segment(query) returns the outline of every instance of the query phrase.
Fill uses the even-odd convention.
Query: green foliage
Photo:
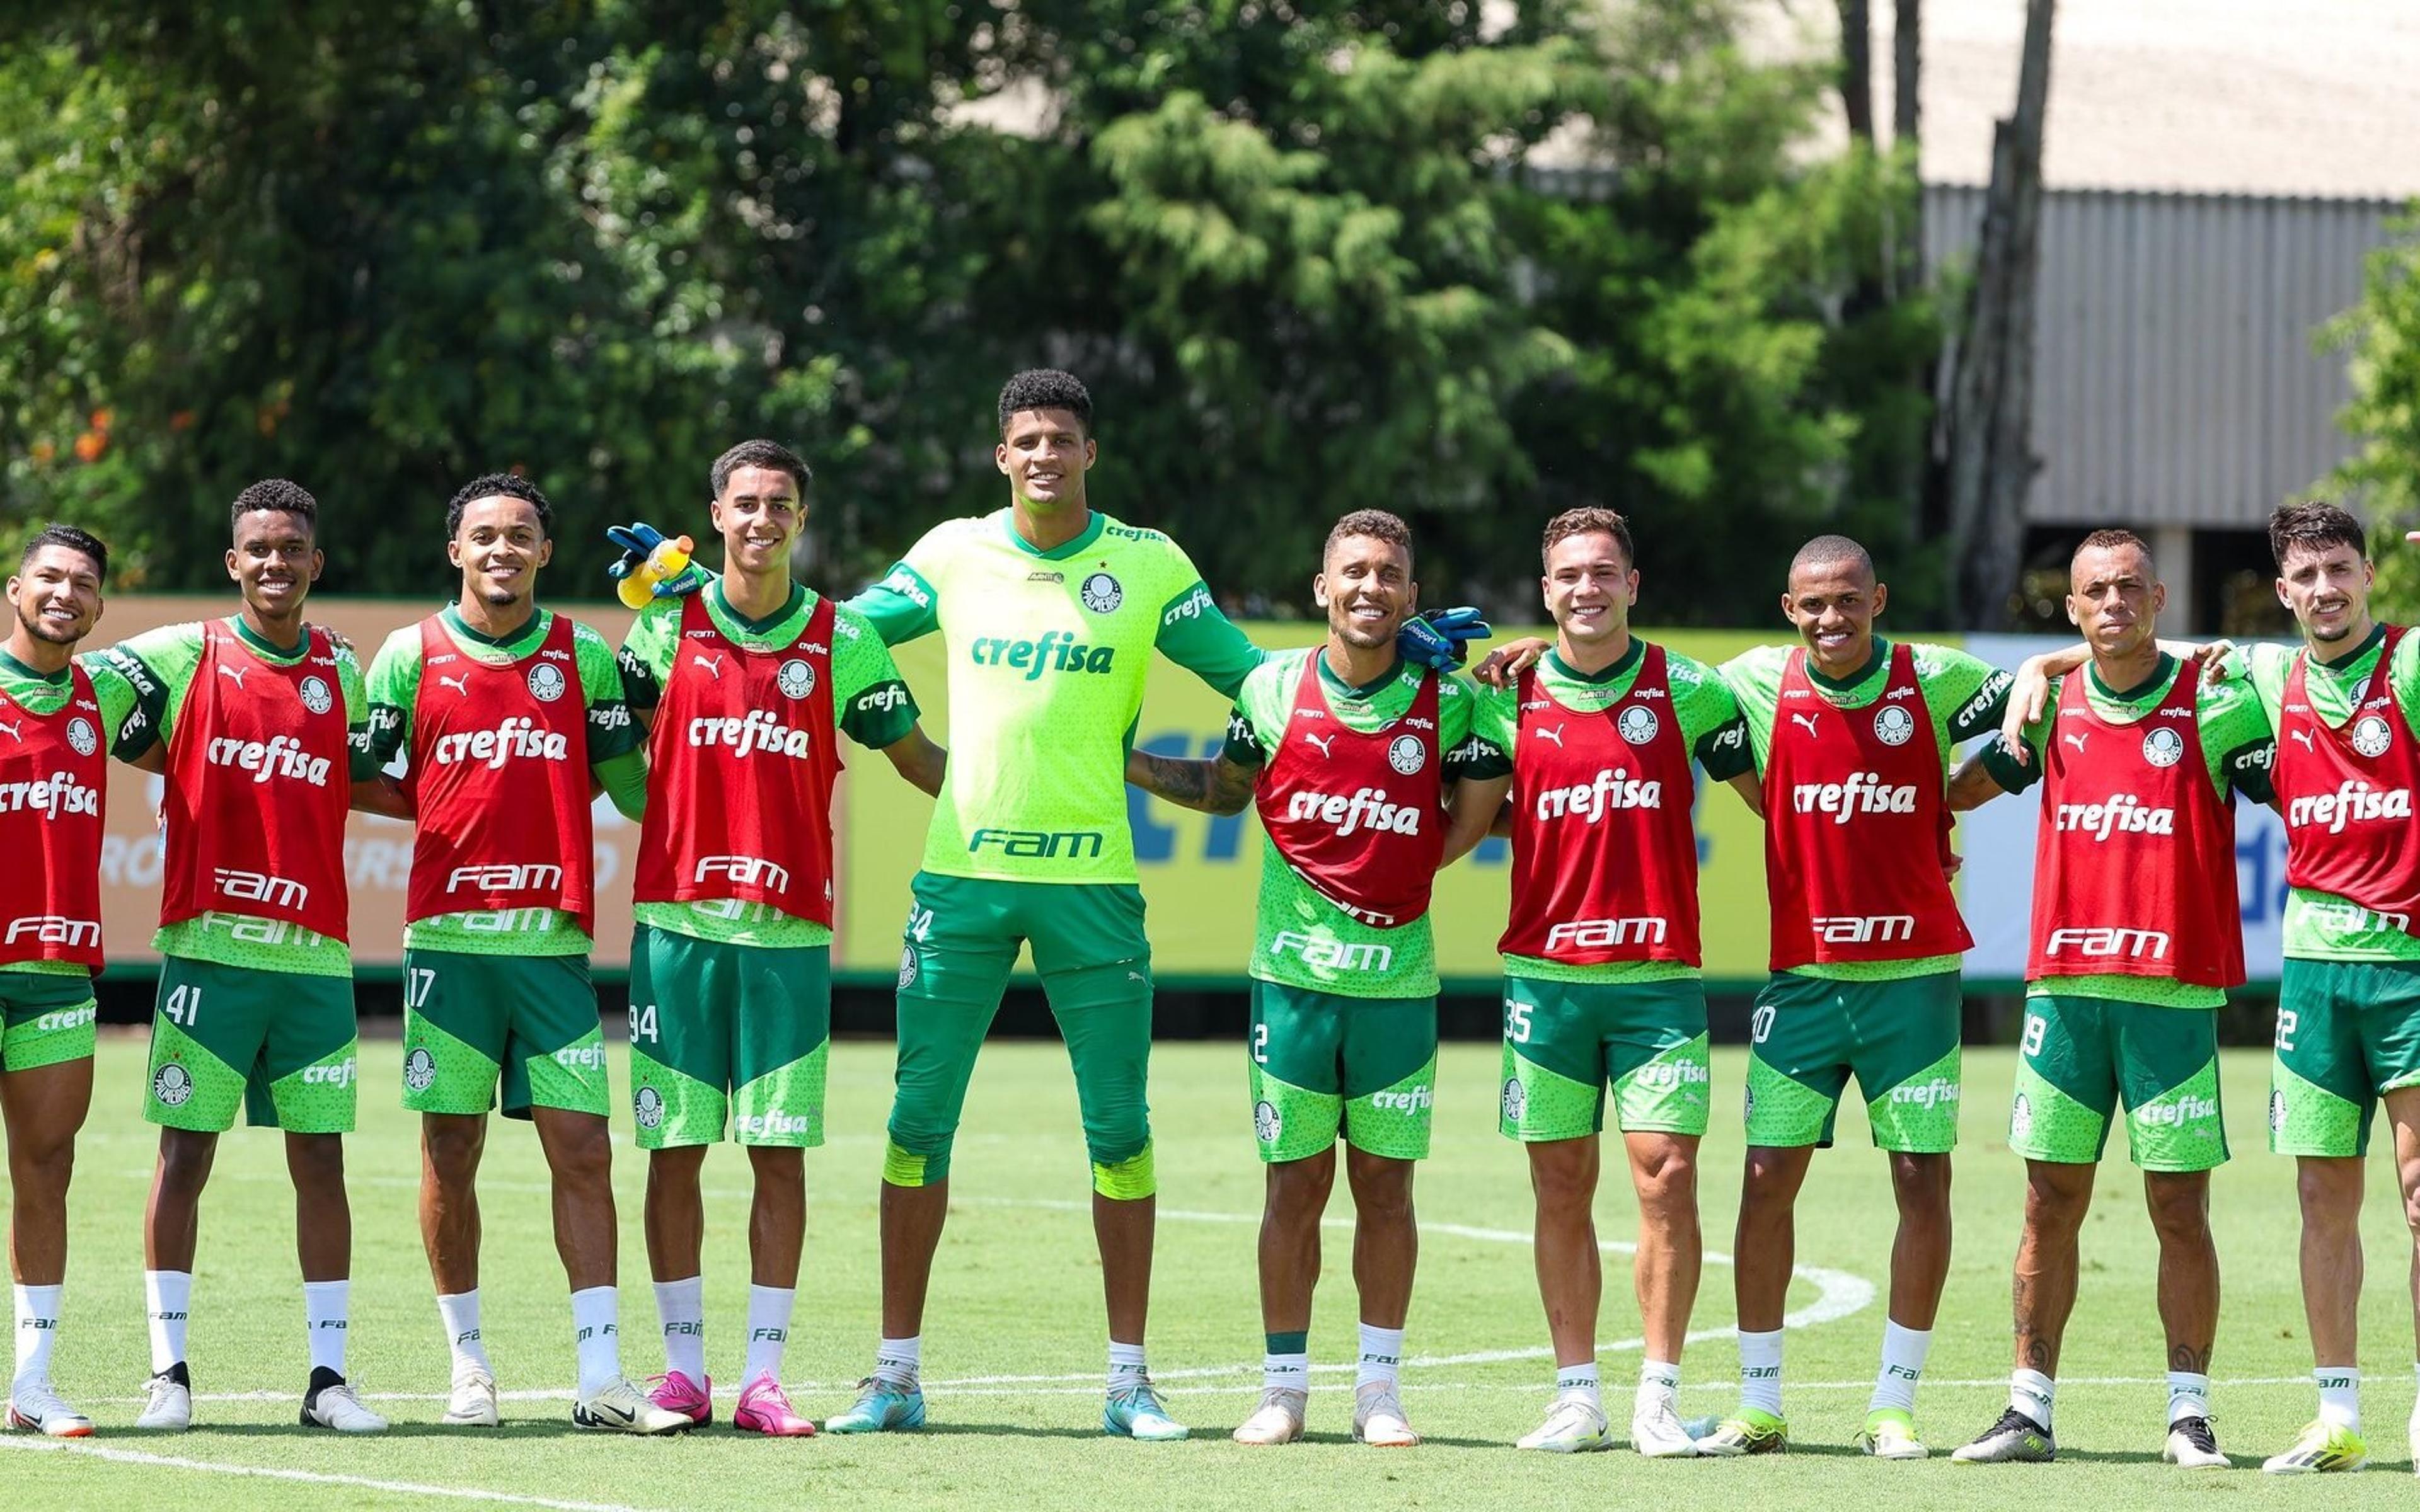
[[[1914,193],[1906,163],[1859,155],[1809,165],[1801,152],[1823,71],[1751,63],[1736,50],[1733,0],[1525,5],[1502,30],[1475,0],[1299,7],[1267,0],[664,4],[625,0],[497,10],[434,0],[206,0],[171,17],[132,0],[99,0],[51,19],[0,23],[0,517],[85,519],[118,544],[130,586],[214,586],[224,501],[254,476],[295,475],[332,511],[330,588],[427,595],[449,580],[432,522],[458,478],[495,467],[525,468],[563,511],[556,581],[596,590],[602,522],[641,514],[696,529],[706,462],[746,434],[798,443],[817,466],[818,579],[850,586],[938,518],[995,506],[990,401],[1008,371],[1047,363],[1083,373],[1100,399],[1101,504],[1177,533],[1223,594],[1258,608],[1298,608],[1311,548],[1336,513],[1373,504],[1404,511],[1422,531],[1431,593],[1527,604],[1535,526],[1556,507],[1606,498],[1637,516],[1651,574],[1719,550],[1729,571],[1653,602],[1659,620],[1761,617],[1798,534],[1841,527],[1905,547],[1937,324],[1923,299],[1852,309]],[[1549,138],[1612,165],[1574,193],[1527,167]],[[1897,579],[1902,607],[1922,607],[1921,573]]]
[[[2359,448],[2319,486],[2329,490],[2361,494],[2366,498],[2379,578],[2371,608],[2380,618],[2408,624],[2420,616],[2420,563],[2400,539],[2404,532],[2420,528],[2420,206],[2390,225],[2391,240],[2367,255],[2363,301],[2322,330],[2321,342],[2348,353],[2353,398],[2339,419],[2346,429],[2360,438]]]

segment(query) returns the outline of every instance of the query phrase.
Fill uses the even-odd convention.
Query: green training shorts
[[[351,978],[256,969],[169,956],[163,964],[156,999],[145,1118],[155,1124],[196,1132],[219,1133],[232,1127],[240,1105],[250,1124],[298,1134],[345,1134],[354,1129],[357,1100],[356,1021]]]
[[[607,1117],[611,1105],[606,1059],[588,960],[584,955],[490,955],[407,947],[405,956],[403,1106],[412,1112],[462,1115],[484,1114],[496,1104],[500,1080],[503,1110],[507,1117],[528,1118],[534,1105]]]
[[[822,1143],[830,1024],[830,948],[775,948],[710,942],[642,923],[635,931],[631,956],[630,1017],[632,1106],[639,1149],[706,1145],[723,1139],[727,1122],[737,1144],[813,1149]]]
[[[1401,1160],[1421,1160],[1429,1151],[1437,1044],[1435,998],[1355,998],[1255,980],[1252,984],[1249,1079],[1254,1133],[1264,1163],[1300,1160],[1332,1148],[1341,1133],[1348,1143],[1373,1155]]]
[[[1594,1134],[1604,1128],[1606,1087],[1611,1084],[1619,1131],[1703,1135],[1708,1126],[1711,1079],[1703,982],[1695,977],[1626,984],[1507,977],[1502,989],[1505,1011],[1499,1131],[1523,1142],[1557,1141]]]
[[[2067,995],[2028,995],[2009,1124],[2009,1148],[2025,1159],[2066,1164],[2096,1164],[2102,1157],[2113,1115],[2121,1102],[2126,1109],[2130,1153],[2135,1165],[2146,1171],[2183,1173],[2211,1170],[2229,1157],[2221,1111],[2214,1012]]]
[[[1852,1074],[1866,1099],[1874,1143],[1886,1151],[1912,1153],[1944,1153],[1954,1148],[1962,1087],[1960,1050],[1962,1004],[1959,973],[1948,971],[1920,977],[1875,981],[1835,980],[1785,972],[1774,974],[1753,1011],[1745,1113],[1747,1144],[1767,1147],[1831,1146],[1838,1102]]]
[[[2377,1103],[2383,1093],[2420,1084],[2420,963],[2313,961],[2288,957],[2283,963],[2270,1104],[2270,1147],[2282,1154],[2342,1157],[2366,1155]]]
[[[91,979],[87,975],[0,970],[0,1072],[22,1072],[92,1057],[95,1053],[97,1008]]]

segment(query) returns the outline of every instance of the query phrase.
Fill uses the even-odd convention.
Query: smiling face
[[[1640,576],[1625,559],[1619,542],[1608,532],[1591,531],[1562,537],[1548,550],[1542,583],[1544,602],[1564,642],[1574,649],[1603,645],[1627,632],[1627,615],[1636,603]]]
[[[1831,677],[1845,677],[1864,668],[1872,654],[1872,622],[1885,607],[1887,587],[1874,580],[1870,571],[1850,562],[1834,560],[1794,565],[1781,602],[1783,612],[1799,633],[1817,670]]]
[[[745,465],[731,471],[721,494],[712,501],[711,518],[724,544],[726,570],[759,576],[772,571],[786,561],[805,524],[806,511],[796,478],[783,470]]]
[[[7,597],[23,631],[37,641],[71,647],[91,631],[102,610],[101,570],[91,557],[74,548],[54,543],[40,546],[7,583]]]
[[[296,617],[323,567],[323,555],[315,546],[311,522],[301,516],[284,510],[265,509],[245,512],[234,524],[234,544],[225,557],[228,574],[240,586],[244,602],[264,620],[278,622]]]
[[[2288,548],[2274,587],[2280,601],[2290,609],[2310,643],[2331,656],[2367,637],[2372,625],[2366,603],[2374,579],[2374,568],[2352,545],[2336,543],[2317,547],[2295,545]]]
[[[1331,634],[1346,645],[1364,651],[1391,646],[1402,625],[1417,607],[1418,587],[1412,577],[1410,553],[1406,547],[1370,536],[1347,535],[1332,543],[1327,549],[1322,572],[1313,579],[1314,600],[1326,610]]]
[[[2156,638],[2155,618],[2164,607],[2164,585],[2156,580],[2149,555],[2134,546],[2092,547],[2078,552],[2071,564],[2071,590],[2065,601],[2068,614],[2097,656],[2116,661],[2133,657]]]
[[[462,573],[461,595],[465,603],[476,598],[498,609],[534,600],[537,571],[551,560],[552,547],[534,502],[506,495],[496,495],[470,501],[465,507],[456,535],[448,544],[448,557]]]
[[[1016,500],[1031,511],[1045,512],[1085,508],[1085,474],[1097,456],[1097,444],[1086,435],[1078,418],[1071,410],[1052,409],[1017,411],[1010,416],[996,450],[996,466],[1010,480]]]

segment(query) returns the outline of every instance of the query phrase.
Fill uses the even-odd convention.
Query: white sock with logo
[[[881,1337],[878,1341],[876,1356],[872,1374],[876,1379],[913,1389],[918,1385],[921,1367],[921,1335],[903,1338]]]
[[[1112,1339],[1108,1343],[1106,1389],[1111,1394],[1143,1384],[1147,1378],[1145,1345],[1122,1343]]]
[[[2169,1393],[2168,1423],[2172,1426],[2185,1417],[2197,1416],[2207,1419],[2210,1415],[2209,1400],[2210,1377],[2205,1373],[2169,1371],[2167,1375]]]
[[[147,1270],[144,1273],[153,1374],[158,1374],[186,1360],[187,1335],[193,1278],[191,1272]]]
[[[1601,1412],[1602,1402],[1598,1369],[1595,1360],[1557,1366],[1555,1389],[1557,1397],[1575,1396]]]
[[[1357,1388],[1373,1382],[1382,1382],[1391,1387],[1396,1383],[1403,1354],[1404,1330],[1378,1328],[1363,1322],[1358,1328],[1359,1349],[1356,1382]]]
[[[450,1341],[453,1372],[458,1376],[470,1369],[485,1371],[492,1376],[492,1369],[484,1344],[481,1326],[479,1291],[475,1287],[463,1292],[439,1295],[436,1300],[442,1321]]]
[[[2319,1389],[2319,1418],[2322,1423],[2356,1433],[2360,1430],[2359,1391],[2360,1372],[2356,1366],[2319,1366],[2312,1373]]]
[[[622,1374],[618,1350],[618,1292],[614,1286],[599,1286],[571,1292],[570,1299],[575,1333],[579,1380],[578,1396],[589,1397]]]
[[[778,1382],[782,1372],[787,1334],[794,1308],[795,1288],[774,1288],[751,1285],[749,1313],[749,1335],[742,1381],[744,1386],[768,1374]]]
[[[1740,1361],[1742,1408],[1762,1411],[1777,1417],[1782,1415],[1782,1384],[1783,1330],[1737,1332]]]
[[[2013,1370],[2010,1378],[2009,1407],[2023,1413],[2046,1432],[2052,1428],[2055,1386],[2054,1379],[2044,1373],[2026,1368]]]
[[[653,1284],[660,1321],[667,1371],[681,1373],[703,1387],[706,1382],[703,1291],[702,1275]]]
[[[1677,1363],[1642,1359],[1634,1398],[1634,1411],[1675,1402],[1680,1382],[1680,1369]]]
[[[1869,1412],[1889,1409],[1912,1412],[1916,1391],[1929,1351],[1931,1331],[1908,1329],[1887,1320],[1875,1388],[1869,1400]]]
[[[16,1333],[14,1382],[20,1386],[48,1381],[51,1354],[58,1328],[63,1285],[14,1287]]]
[[[313,1370],[329,1369],[341,1377],[345,1374],[349,1322],[349,1280],[303,1283],[310,1362]]]

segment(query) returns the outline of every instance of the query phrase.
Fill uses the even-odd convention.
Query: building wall
[[[2316,328],[2358,301],[2365,254],[2385,240],[2395,203],[2052,190],[2043,196],[2033,444],[2043,464],[2027,501],[2028,521],[2045,525],[2127,522],[2138,526],[2257,528],[2275,503],[2324,474],[2350,446],[2334,418],[2350,396],[2343,357],[2313,348]],[[1925,236],[1930,267],[1970,265],[1986,195],[1980,187],[1927,185]]]

